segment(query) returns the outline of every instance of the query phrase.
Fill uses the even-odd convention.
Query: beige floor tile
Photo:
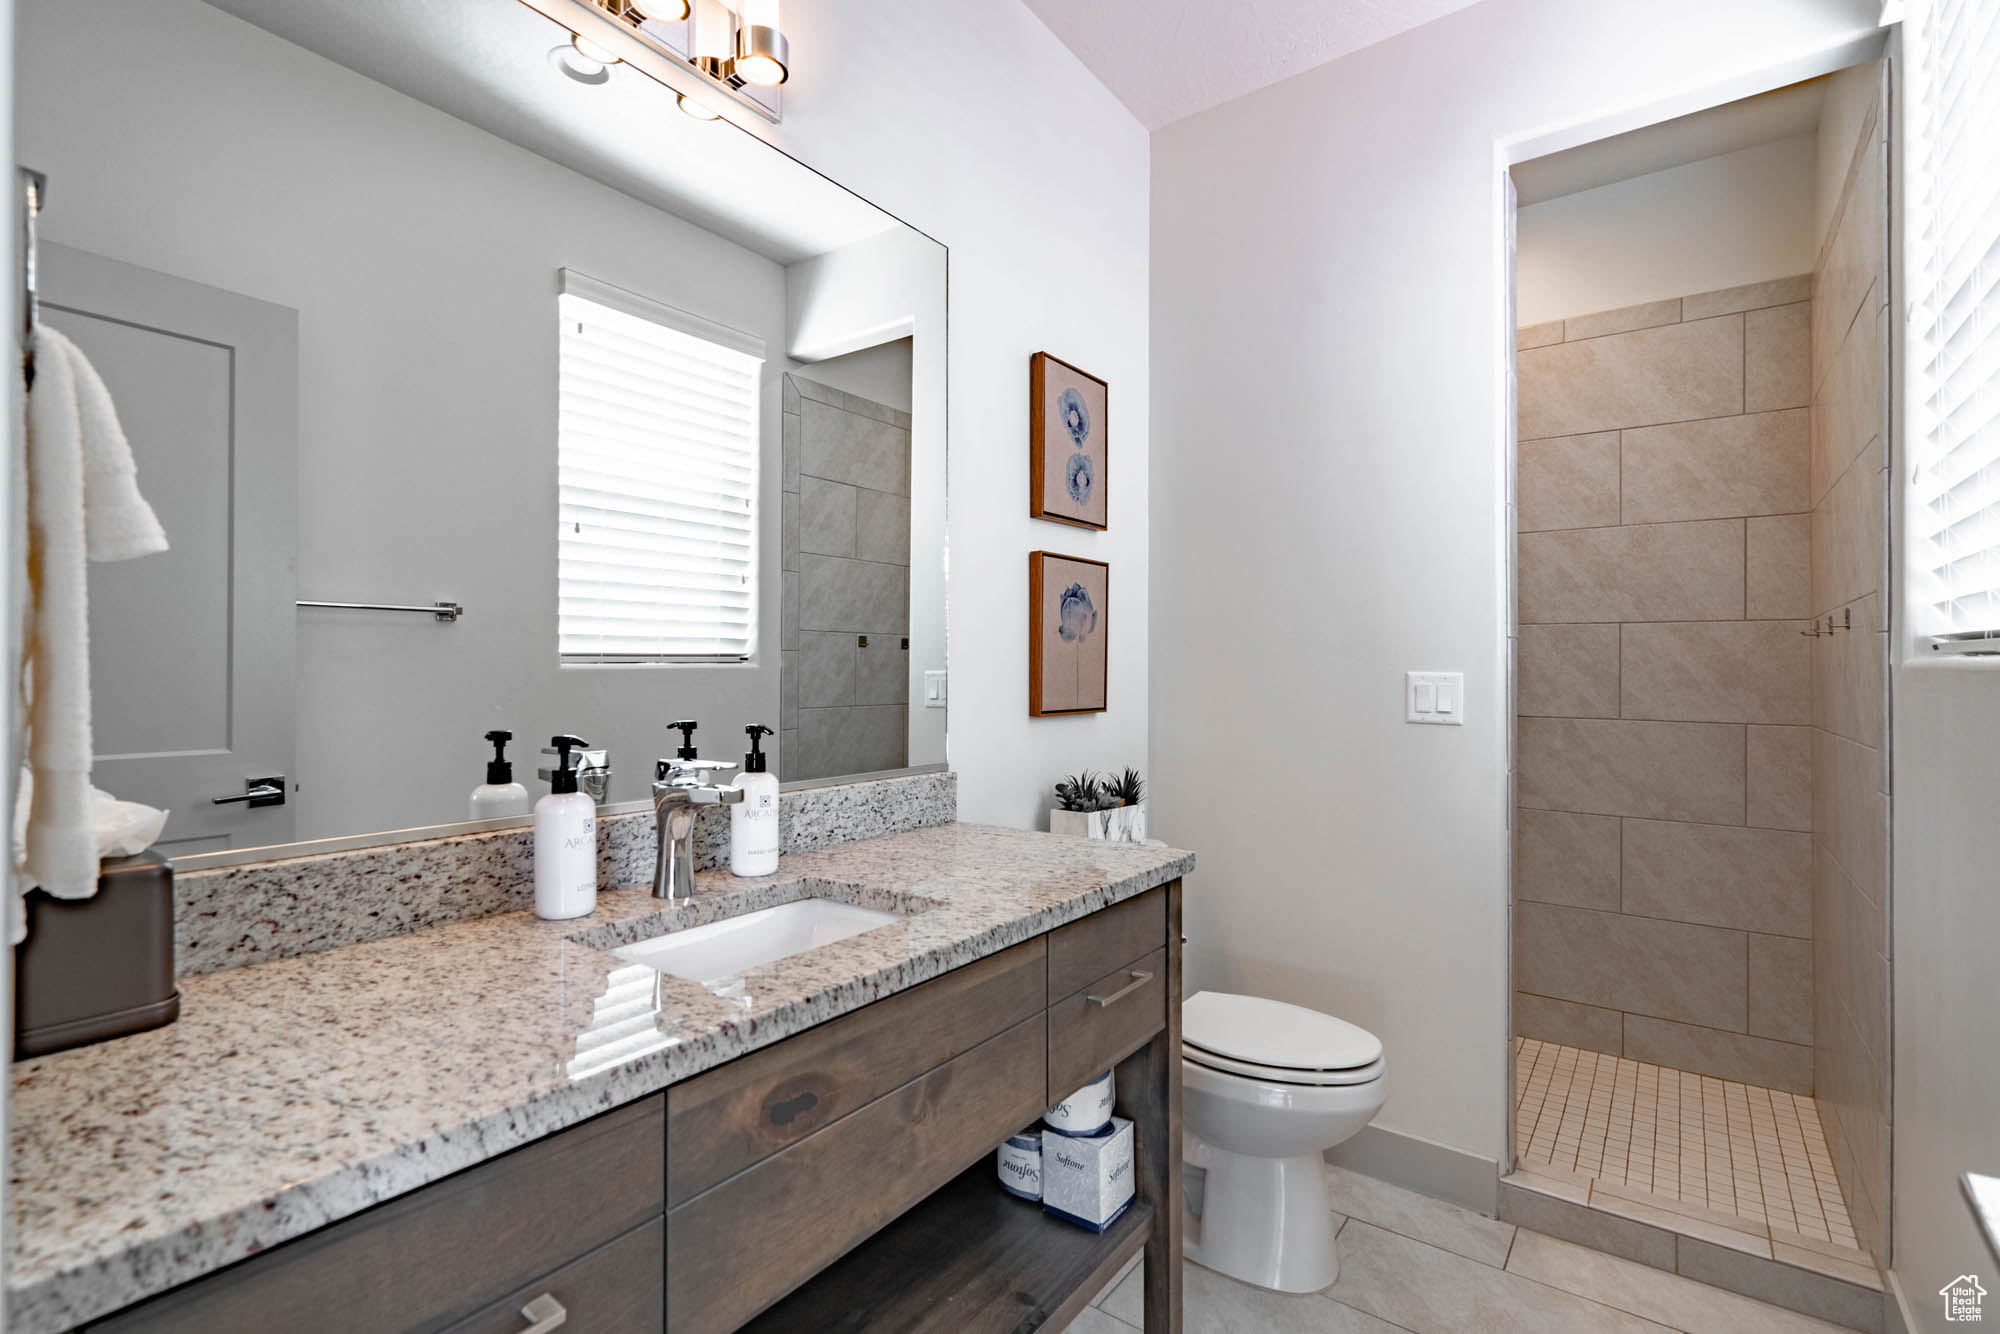
[[[1612,1307],[1693,1334],[1724,1330],[1740,1334],[1832,1334],[1838,1327],[1650,1267],[1525,1230],[1518,1237],[1507,1270]]]
[[[1626,1314],[1550,1286],[1354,1221],[1341,1230],[1341,1276],[1327,1295],[1335,1300],[1419,1334],[1459,1334],[1472,1330],[1533,1330],[1543,1334],[1654,1334],[1664,1326]]]
[[[1395,1326],[1316,1294],[1282,1294],[1240,1283],[1190,1262],[1183,1265],[1183,1334],[1395,1334]],[[1143,1324],[1143,1274],[1136,1274],[1125,1280],[1097,1314],[1117,1322],[1117,1328],[1086,1327],[1081,1320],[1070,1329],[1088,1334],[1122,1334]]]
[[[1332,1205],[1337,1212],[1399,1234],[1495,1266],[1503,1265],[1515,1232],[1514,1226],[1431,1197],[1402,1189],[1341,1167],[1328,1165],[1327,1172]]]

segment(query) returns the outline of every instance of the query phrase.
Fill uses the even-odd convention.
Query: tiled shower
[[[780,756],[783,779],[807,779],[901,768],[908,764],[910,501],[910,414],[799,375],[784,376],[783,586]]]
[[[1524,328],[1518,334],[1516,777],[1514,948],[1517,1153],[1524,1166],[1592,1179],[1594,1190],[1735,1221],[1771,1246],[1861,1248],[1886,1259],[1889,1133],[1886,717],[1887,589],[1885,153],[1878,113],[1860,131],[1834,223],[1814,271]]]

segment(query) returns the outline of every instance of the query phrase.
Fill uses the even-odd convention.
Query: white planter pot
[[[1049,832],[1109,841],[1143,843],[1146,839],[1146,808],[1143,802],[1137,805],[1101,811],[1083,812],[1052,809],[1049,814]]]
[[[1102,840],[1107,838],[1109,818],[1117,811],[1094,811],[1088,812],[1051,809],[1049,829],[1053,833],[1079,836]]]

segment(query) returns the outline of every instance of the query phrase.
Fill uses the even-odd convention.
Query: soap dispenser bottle
[[[737,877],[756,877],[776,874],[779,858],[779,782],[767,769],[767,758],[761,750],[761,737],[773,735],[772,728],[752,723],[745,728],[751,745],[734,785],[745,792],[741,802],[731,805],[731,833],[730,872]]]
[[[469,818],[475,820],[528,815],[531,810],[531,798],[525,786],[513,780],[512,764],[506,759],[505,748],[514,735],[505,729],[486,732],[485,737],[494,746],[494,756],[486,765],[486,782],[472,790],[469,807]]]
[[[557,752],[557,763],[550,776],[551,791],[537,802],[534,809],[534,853],[535,909],[538,917],[552,921],[588,916],[595,909],[597,860],[596,805],[591,796],[579,791],[577,767],[581,757],[575,754],[589,743],[574,735],[557,735],[550,742]]]

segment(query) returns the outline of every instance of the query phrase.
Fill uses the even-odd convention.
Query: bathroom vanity
[[[533,1330],[647,1331],[1012,1330],[1065,1324],[1133,1255],[1146,1250],[1148,1330],[1179,1329],[1180,880],[1193,858],[1176,851],[952,824],[786,857],[777,876],[748,882],[705,871],[693,906],[666,910],[644,890],[610,891],[592,919],[548,924],[516,912],[184,980],[185,1017],[174,1027],[17,1066],[13,1309],[24,1330]],[[1114,1066],[1120,1113],[1137,1124],[1137,1199],[1101,1236],[1049,1216],[999,1188],[992,1151],[1051,1103]],[[629,945],[751,912],[817,900],[895,914],[893,922],[704,984],[626,961]]]

